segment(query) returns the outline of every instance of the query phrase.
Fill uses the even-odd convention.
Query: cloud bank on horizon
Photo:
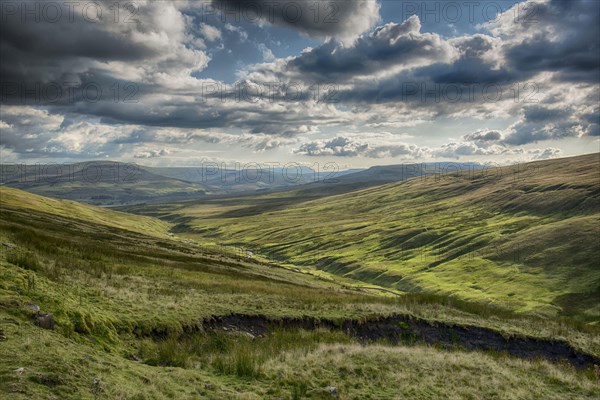
[[[179,1],[170,2],[145,0],[60,3],[23,0],[2,2],[0,21],[0,151],[3,163],[46,160],[67,161],[104,158],[171,164],[197,164],[201,159],[310,161],[315,159],[342,160],[349,165],[452,159],[472,161],[540,159],[598,151],[600,132],[600,2],[589,0],[549,0],[498,2],[403,2],[368,0],[249,1],[233,0]]]

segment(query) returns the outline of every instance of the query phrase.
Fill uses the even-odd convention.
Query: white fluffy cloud
[[[276,58],[271,50],[263,43],[258,44],[258,48],[262,55],[263,60],[266,62],[271,62],[275,60]]]
[[[125,125],[110,125],[78,119],[74,120],[68,119],[63,115],[51,114],[47,110],[30,107],[2,106],[2,117],[8,127],[2,128],[2,146],[13,153],[38,157],[63,157],[67,156],[82,157],[95,157],[118,153],[119,142],[128,138],[136,127]]]
[[[164,148],[162,149],[153,149],[136,153],[133,158],[143,159],[154,158],[158,158],[171,154],[171,150]]]
[[[438,147],[432,148],[402,142],[398,140],[397,136],[389,133],[349,134],[340,135],[334,138],[317,140],[302,144],[293,152],[303,155],[317,157],[329,156],[338,157],[359,157],[376,159],[381,158],[392,158],[412,160],[427,159],[454,159],[458,160],[465,159],[472,161],[475,156],[517,156],[523,159],[536,160],[554,158],[561,155],[561,151],[555,148],[535,149],[526,149],[518,147],[511,147],[501,144],[495,143],[497,136],[501,134],[497,131],[483,130],[465,136],[459,141],[448,143]]]
[[[225,23],[224,28],[228,31],[233,32],[237,32],[239,36],[239,38],[241,42],[245,42],[248,38],[248,34],[245,30],[238,26],[235,26],[230,23]]]
[[[430,149],[420,147],[416,145],[398,142],[397,137],[389,133],[364,133],[362,134],[346,134],[337,136],[331,139],[325,139],[317,140],[302,144],[295,151],[295,153],[309,156],[363,157],[368,158],[387,158],[391,157],[414,158],[423,158]]]
[[[219,40],[222,38],[222,34],[220,30],[217,28],[211,25],[204,23],[203,22],[200,26],[200,30],[203,36],[208,40],[212,42]]]

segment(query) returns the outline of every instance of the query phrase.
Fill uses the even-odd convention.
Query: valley
[[[426,397],[455,386],[456,398],[494,397],[498,390],[517,398],[592,398],[599,395],[594,366],[600,363],[600,334],[593,291],[598,289],[595,240],[599,186],[592,171],[597,154],[572,159],[538,163],[537,174],[522,182],[478,177],[419,178],[314,198],[315,188],[299,186],[287,191],[155,205],[137,205],[116,210],[35,195],[14,188],[0,187],[0,250],[1,392],[12,398],[205,398],[210,399],[311,398],[395,398],[400,393]],[[482,379],[466,383],[466,377],[476,370]],[[518,248],[525,240],[538,246]],[[573,201],[559,203],[566,192]]]
[[[433,293],[456,296],[465,300],[489,303],[512,310],[534,312],[544,316],[567,315],[591,322],[600,319],[600,271],[596,265],[600,252],[597,241],[600,236],[600,194],[597,170],[598,154],[541,162],[512,167],[424,176],[399,182],[318,198],[312,196],[313,188],[300,186],[291,190],[261,195],[211,199],[166,205],[131,207],[125,209],[169,221],[181,221],[173,227],[182,237],[219,242],[251,249],[266,258],[301,266],[307,271],[327,273],[401,291]]]

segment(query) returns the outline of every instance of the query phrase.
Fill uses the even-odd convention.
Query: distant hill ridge
[[[74,200],[94,205],[119,206],[146,203],[167,203],[202,198],[213,195],[249,194],[287,190],[295,186],[309,194],[317,197],[350,191],[379,184],[400,181],[425,174],[433,174],[459,169],[478,168],[477,164],[438,163],[420,164],[405,164],[370,168],[366,170],[352,170],[340,171],[334,168],[321,167],[322,171],[316,171],[308,167],[292,164],[284,168],[261,166],[257,168],[249,164],[239,164],[239,169],[232,169],[222,164],[212,163],[197,167],[149,167],[136,164],[100,160],[66,164],[55,163],[41,164],[1,164],[0,169],[0,184],[46,196]]]

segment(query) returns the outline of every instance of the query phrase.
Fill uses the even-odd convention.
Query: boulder
[[[52,314],[42,314],[37,316],[37,325],[42,328],[45,329],[53,330],[55,327],[54,318]]]
[[[336,387],[331,386],[327,386],[325,389],[328,393],[332,395],[336,395],[338,394],[337,389]]]

